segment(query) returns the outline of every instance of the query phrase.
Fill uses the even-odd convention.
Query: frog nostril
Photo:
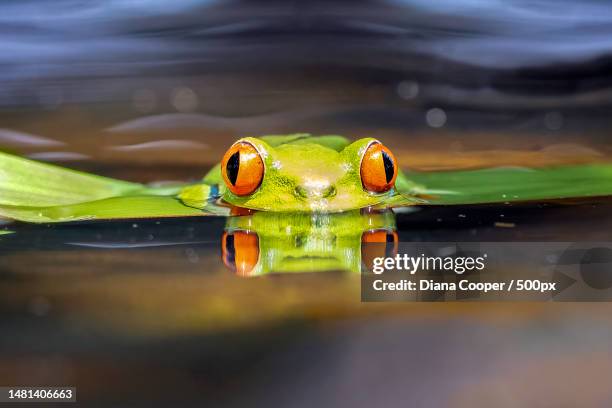
[[[330,185],[322,191],[322,197],[326,198],[331,197],[333,197],[336,193],[336,188],[332,185]]]
[[[296,195],[301,197],[304,198],[308,197],[308,192],[305,188],[301,186],[297,186],[295,189],[295,191]]]

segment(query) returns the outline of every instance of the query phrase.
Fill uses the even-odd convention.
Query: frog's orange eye
[[[240,142],[233,145],[225,154],[221,163],[221,169],[223,178],[227,186],[231,192],[239,196],[250,194],[258,188],[262,181],[264,173],[264,167],[263,160],[254,146],[246,142]]]
[[[395,182],[398,173],[397,164],[394,156],[388,148],[378,142],[370,144],[363,156],[361,164],[361,178],[363,186],[366,190],[376,193],[382,193],[391,189]]]
[[[239,276],[249,276],[255,267],[259,259],[259,248],[258,237],[256,233],[245,231],[235,231],[230,233],[224,232],[222,238],[222,255],[225,265],[232,270]]]

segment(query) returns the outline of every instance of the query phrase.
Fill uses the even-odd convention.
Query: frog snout
[[[309,185],[300,185],[295,188],[295,192],[297,196],[304,198],[330,198],[336,194],[336,189],[334,185],[319,185],[315,186]]]

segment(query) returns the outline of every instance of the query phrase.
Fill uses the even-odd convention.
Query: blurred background
[[[536,166],[610,161],[612,117],[612,4],[598,0],[278,1],[134,0],[82,1],[4,0],[0,8],[0,149],[69,167],[140,182],[199,179],[237,137],[298,132],[380,138],[396,153],[403,168],[433,171],[498,166]],[[165,406],[178,400],[181,406],[327,406],[510,407],[611,406],[609,379],[612,372],[612,309],[608,303],[434,304],[360,304],[358,278],[344,273],[300,274],[241,279],[225,269],[219,257],[223,218],[199,220],[158,220],[54,226],[8,225],[16,233],[0,239],[0,384],[5,385],[76,385],[79,402],[87,406]],[[540,203],[427,210],[397,217],[401,241],[506,240],[608,240],[612,224],[609,198],[560,204]]]

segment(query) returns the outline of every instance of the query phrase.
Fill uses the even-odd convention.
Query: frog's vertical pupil
[[[236,185],[236,182],[238,177],[240,162],[240,152],[236,151],[228,160],[226,166],[226,170],[228,178],[232,184],[232,185]]]
[[[394,164],[392,159],[388,154],[387,152],[383,150],[382,153],[384,167],[385,171],[386,181],[388,183],[393,179],[394,173]]]

